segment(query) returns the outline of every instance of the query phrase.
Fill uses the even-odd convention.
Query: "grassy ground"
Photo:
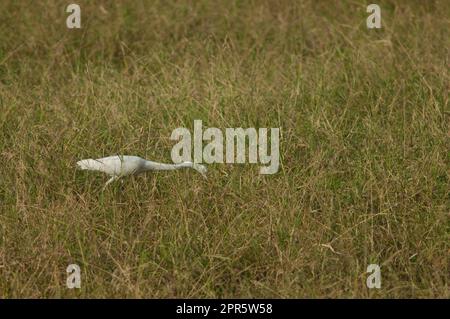
[[[366,3],[355,1],[77,1],[82,11],[82,30],[67,30],[65,8],[71,1],[0,1],[0,259],[0,297],[444,297],[449,298],[449,52],[450,1],[380,1],[383,29],[366,29]],[[208,181],[191,171],[163,172],[132,177],[101,192],[106,176],[75,170],[76,160],[118,154],[134,154],[157,161],[170,162],[171,130],[181,126],[192,128],[194,119],[201,119],[207,127],[281,127],[281,167],[278,175],[258,175],[259,165],[210,164]],[[73,262],[82,267],[82,289],[66,289],[66,267]],[[366,288],[366,267],[373,262],[381,265],[382,289]]]

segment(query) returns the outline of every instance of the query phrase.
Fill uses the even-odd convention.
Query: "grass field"
[[[346,1],[79,1],[0,1],[0,257],[0,298],[175,297],[336,297],[351,298],[450,297],[449,98],[450,1],[377,1],[381,8],[382,29],[366,29],[366,5],[372,2]],[[120,154],[138,155],[156,161],[171,162],[171,132],[178,127],[192,128],[194,119],[201,119],[206,127],[280,127],[280,169],[276,175],[259,175],[259,164],[209,164],[207,181],[193,171],[158,172],[131,177],[102,191],[107,176],[75,169],[76,160]],[[82,29],[67,29],[65,7],[72,2],[80,4]],[[366,267],[373,263],[381,265],[382,289],[366,288]],[[81,267],[81,289],[66,288],[66,266],[75,263]]]

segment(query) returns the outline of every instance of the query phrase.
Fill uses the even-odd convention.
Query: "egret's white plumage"
[[[192,168],[201,173],[206,178],[206,167],[202,165],[190,162],[185,162],[177,164],[167,164],[154,162],[146,160],[137,156],[118,155],[97,159],[85,159],[77,162],[77,166],[81,169],[85,170],[100,171],[112,176],[105,185],[105,187],[110,183],[124,176],[136,174],[151,170],[174,170],[184,168]]]

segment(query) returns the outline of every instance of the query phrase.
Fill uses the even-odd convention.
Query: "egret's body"
[[[106,183],[105,187],[110,183],[124,176],[136,174],[151,170],[174,170],[184,168],[192,168],[201,173],[205,178],[206,167],[202,165],[190,162],[185,162],[177,164],[167,164],[154,162],[146,160],[137,156],[129,156],[125,155],[121,156],[117,155],[98,159],[85,159],[77,162],[77,166],[81,169],[85,170],[100,171],[111,176],[111,178]]]

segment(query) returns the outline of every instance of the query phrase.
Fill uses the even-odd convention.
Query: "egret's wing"
[[[88,159],[82,160],[77,162],[78,167],[84,170],[100,171],[112,175],[117,175],[121,172],[122,162],[121,157],[117,156],[112,156],[98,159]]]
[[[83,170],[91,170],[98,171],[102,170],[102,169],[104,165],[101,161],[93,159],[85,159],[78,161],[77,164],[78,167]]]

